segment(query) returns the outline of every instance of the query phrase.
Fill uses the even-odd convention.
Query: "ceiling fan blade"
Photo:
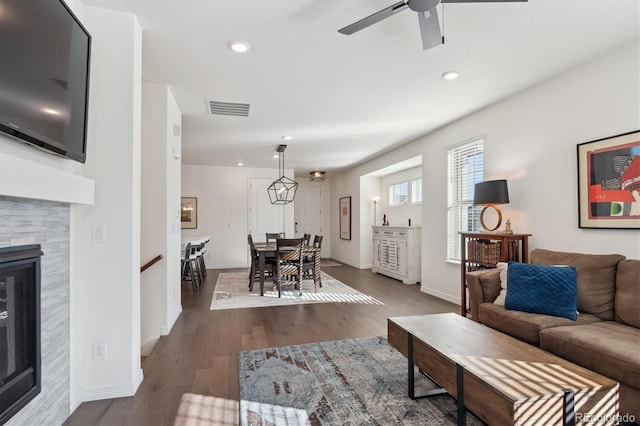
[[[387,18],[407,8],[405,1],[401,1],[393,5],[377,12],[358,21],[339,30],[338,32],[346,35],[350,35]]]
[[[441,3],[476,3],[495,2],[528,2],[528,0],[441,0]]]
[[[442,44],[442,36],[436,8],[433,9],[425,12],[417,12],[422,40],[423,50],[426,50],[438,46]]]

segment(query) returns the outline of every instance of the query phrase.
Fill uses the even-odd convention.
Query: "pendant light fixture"
[[[294,200],[298,185],[298,183],[284,175],[284,152],[287,146],[288,145],[279,145],[277,149],[279,161],[279,173],[280,177],[274,181],[272,183],[267,189],[271,204],[282,205],[290,203]]]

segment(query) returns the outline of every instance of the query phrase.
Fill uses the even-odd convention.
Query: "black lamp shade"
[[[474,205],[484,205],[509,204],[509,197],[507,183],[503,178],[502,180],[496,180],[486,181],[475,184],[474,193]]]

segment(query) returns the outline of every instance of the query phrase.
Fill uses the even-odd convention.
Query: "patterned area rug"
[[[457,425],[455,400],[447,394],[414,401],[407,397],[407,360],[387,343],[385,337],[371,337],[240,352],[239,357],[240,405],[241,425]],[[437,386],[421,374],[416,374],[416,389],[418,393]],[[483,425],[481,421],[467,413],[467,425]]]
[[[321,275],[322,287],[315,293],[313,280],[302,280],[302,296],[298,296],[298,292],[291,286],[283,286],[282,295],[279,299],[277,290],[273,291],[273,281],[265,281],[264,296],[260,296],[259,283],[254,284],[253,292],[248,291],[249,276],[248,272],[231,272],[227,273],[220,273],[214,290],[210,310],[247,308],[269,306],[302,304],[319,303],[358,303],[383,305],[383,303],[348,286],[322,271]]]

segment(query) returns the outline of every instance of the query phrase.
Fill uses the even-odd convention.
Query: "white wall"
[[[182,310],[181,301],[180,261],[181,253],[180,207],[181,181],[181,130],[179,135],[174,134],[173,125],[182,126],[181,118],[182,114],[172,92],[168,88],[167,99],[167,154],[166,158],[167,166],[167,171],[164,185],[166,193],[166,206],[167,218],[165,229],[167,237],[166,254],[166,274],[167,278],[166,295],[168,301],[166,313],[166,323],[161,330],[161,335],[167,335]]]
[[[268,178],[275,179],[279,173],[277,169],[183,165],[182,170],[182,197],[197,197],[197,229],[182,229],[182,241],[207,235],[212,239],[207,248],[205,260],[208,268],[237,268],[249,266],[247,238],[249,231],[249,183],[251,178]],[[294,218],[293,203],[284,206],[285,232],[289,235],[294,235]],[[293,177],[293,170],[285,169],[285,176]]]
[[[485,179],[504,178],[509,180],[511,204],[502,207],[503,217],[511,219],[514,232],[531,233],[530,248],[541,247],[556,250],[596,253],[619,253],[631,258],[640,258],[640,230],[578,229],[577,194],[576,144],[639,129],[640,125],[640,47],[637,42],[619,48],[604,56],[429,134],[380,157],[352,169],[332,179],[333,204],[337,205],[339,196],[358,194],[360,176],[422,153],[423,199],[429,200],[422,210],[422,291],[459,303],[460,297],[459,265],[446,263],[446,153],[447,147],[479,135],[485,135]],[[334,240],[332,252],[335,259],[354,265],[360,264],[357,247],[363,243],[357,234],[353,241]]]
[[[87,161],[82,170],[82,174],[96,181],[95,205],[78,207],[72,210],[72,227],[75,231],[72,265],[75,277],[72,283],[72,376],[72,408],[84,400],[131,395],[135,392],[142,379],[140,363],[140,248],[141,78],[141,29],[134,14],[83,6],[81,19],[92,35],[92,51]],[[107,360],[92,360],[92,344],[96,341],[106,341]],[[105,239],[103,243],[94,243],[91,238],[93,225],[104,225]]]
[[[181,168],[180,159],[181,137],[179,131],[174,134],[174,125],[181,129],[181,114],[171,90],[165,85],[144,82],[142,96],[142,190],[141,209],[141,260],[143,264],[160,254],[164,258],[141,274],[141,351],[143,356],[149,354],[159,336],[167,334],[181,311],[180,296],[180,223],[179,219]]]

